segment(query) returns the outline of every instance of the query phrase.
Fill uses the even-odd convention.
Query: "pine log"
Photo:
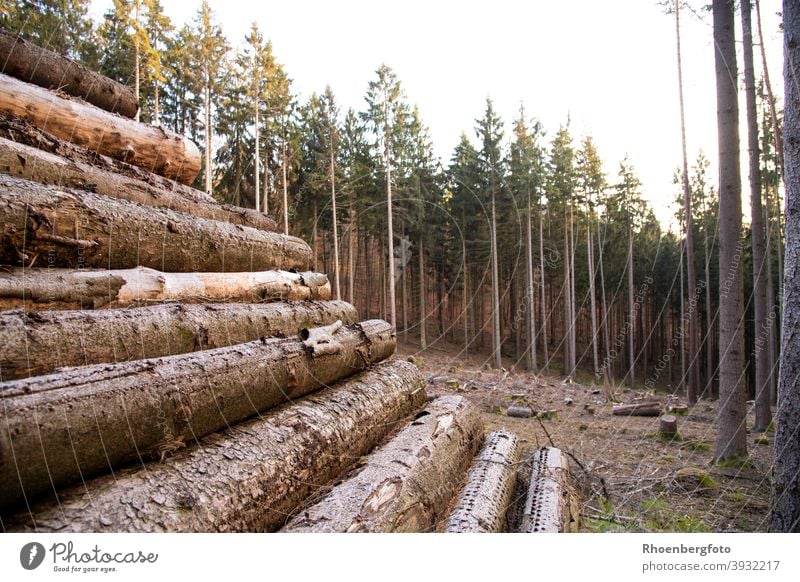
[[[138,110],[137,97],[131,88],[93,71],[66,57],[33,44],[10,32],[0,28],[0,71],[23,81],[49,89],[56,89],[72,96],[80,98],[106,111],[113,112],[128,118],[134,118]]]
[[[458,396],[444,396],[434,400],[405,428],[387,443],[368,456],[362,468],[353,476],[337,485],[318,502],[303,510],[288,523],[282,532],[429,532],[447,508],[482,439],[483,426],[478,412],[465,398]]]
[[[299,238],[211,220],[163,208],[150,207],[89,192],[44,185],[0,174],[0,222],[3,226],[3,239],[0,245],[0,264],[52,267],[125,269],[143,266],[170,272],[212,271],[217,272],[256,271],[271,269],[307,269],[311,261],[311,248]]]
[[[501,532],[504,528],[507,511],[512,501],[516,480],[517,467],[521,451],[515,434],[499,429],[487,436],[482,450],[470,469],[467,482],[460,495],[456,506],[449,516],[445,525],[445,531],[451,533],[486,533]]]
[[[543,447],[535,453],[532,465],[531,478],[520,527],[522,533],[563,533],[577,530],[578,510],[576,500],[569,482],[569,467],[566,457],[558,448]]]
[[[612,415],[623,416],[641,416],[652,417],[659,416],[662,411],[662,404],[659,402],[648,401],[644,402],[616,405],[612,409]]]
[[[220,204],[206,194],[185,185],[139,170],[147,182],[76,160],[66,158],[0,137],[0,172],[42,184],[86,190],[115,198],[122,199],[150,206],[163,207],[191,214],[195,216],[243,225],[270,231],[277,231],[277,223],[266,215],[253,210]],[[130,166],[117,161],[118,166]]]
[[[0,113],[21,118],[60,138],[91,150],[135,165],[149,171],[190,185],[198,175],[201,165],[200,151],[193,142],[162,127],[155,127],[140,123],[103,110],[76,98],[66,98],[53,91],[32,85],[0,73]]]
[[[358,322],[356,308],[343,301],[303,301],[288,303],[260,304],[170,304],[131,309],[111,309],[92,312],[82,311],[27,312],[19,310],[0,313],[0,380],[4,381],[51,373],[60,367],[111,363],[173,355],[218,348],[251,341],[263,337],[297,335],[302,329],[329,324],[338,320],[347,325]]]
[[[372,320],[339,329],[335,336],[339,351],[319,356],[311,355],[299,337],[267,339],[194,353],[121,363],[67,368],[58,373],[2,383],[0,387],[3,408],[0,413],[0,504],[13,504],[31,498],[77,480],[150,457],[158,458],[178,447],[357,372],[392,355],[396,341],[390,325],[380,320]]]
[[[14,268],[0,271],[0,309],[50,310],[81,309],[96,309],[106,307],[139,306],[174,301],[187,302],[228,301],[263,302],[313,300],[328,300],[331,294],[330,284],[326,275],[312,272],[296,273],[284,271],[247,272],[239,273],[165,273],[141,267],[134,269],[100,271],[61,269],[28,269]]]
[[[415,366],[399,361],[391,361],[377,366],[334,387],[271,411],[262,417],[210,436],[198,446],[179,451],[168,460],[102,477],[60,492],[57,500],[41,503],[16,516],[0,515],[0,526],[8,531],[109,532],[211,532],[274,531],[284,524],[287,516],[310,494],[327,484],[370,450],[406,416],[425,402],[424,381]]]

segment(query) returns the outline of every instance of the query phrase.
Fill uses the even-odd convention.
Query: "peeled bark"
[[[223,347],[255,340],[260,337],[290,336],[298,334],[302,329],[329,324],[338,320],[347,325],[358,322],[357,312],[351,304],[340,301],[320,302],[305,301],[291,303],[261,304],[172,304],[130,309],[110,309],[93,312],[77,311],[34,312],[12,311],[0,313],[0,380],[5,381],[51,373],[61,367],[112,363],[180,354]]]
[[[559,533],[576,531],[578,518],[577,504],[569,483],[569,468],[566,458],[559,449],[546,447],[536,452],[532,466],[531,480],[524,508],[520,531],[524,533]]]
[[[637,403],[618,405],[614,406],[611,413],[616,416],[650,416],[654,417],[660,415],[662,410],[662,405],[658,402],[640,402],[642,403]]]
[[[37,46],[6,30],[0,28],[0,54],[1,72],[19,79],[49,89],[54,89],[79,98],[104,110],[129,118],[134,118],[138,110],[138,103],[134,91],[129,87],[97,73],[70,59],[59,54]]]
[[[451,533],[484,533],[501,532],[504,528],[507,511],[511,503],[516,481],[516,473],[521,451],[516,435],[500,429],[487,436],[483,449],[473,464],[468,476],[467,484],[462,491],[457,504],[447,520],[444,531]]]
[[[339,329],[334,338],[339,349],[313,356],[299,337],[266,339],[213,350],[124,363],[69,368],[55,374],[2,383],[0,389],[3,405],[0,421],[0,504],[11,505],[89,476],[142,460],[142,456],[159,456],[196,439],[353,374],[392,355],[396,341],[389,324],[377,319]]]
[[[145,532],[274,531],[284,524],[287,516],[309,495],[338,476],[355,460],[364,455],[395,427],[396,423],[425,402],[424,381],[416,367],[405,362],[394,361],[379,365],[346,382],[296,402],[285,405],[263,416],[205,439],[201,445],[178,453],[168,462],[118,472],[61,492],[57,501],[43,503],[2,522],[6,531]]]
[[[0,308],[35,310],[95,309],[105,307],[140,306],[171,301],[189,302],[222,301],[259,302],[325,300],[330,299],[330,285],[326,275],[310,272],[297,273],[282,271],[227,273],[165,273],[141,267],[136,269],[100,271],[59,269],[14,269],[0,270]]]
[[[406,427],[386,444],[368,456],[362,468],[354,475],[336,486],[318,502],[302,511],[289,522],[282,532],[429,532],[446,509],[471,461],[482,437],[483,428],[479,413],[464,397],[446,396],[435,400]]]
[[[248,209],[219,204],[212,198],[192,188],[140,170],[139,174],[150,179],[150,183],[118,173],[113,163],[106,164],[114,170],[110,171],[81,161],[78,155],[74,159],[63,157],[0,137],[0,172],[16,177],[44,184],[86,190],[107,196],[151,206],[167,208],[201,217],[272,231],[277,230],[275,222],[267,216]],[[71,150],[77,150],[77,146],[72,146]]]
[[[192,216],[164,208],[150,207],[89,192],[43,185],[0,174],[0,221],[3,225],[3,238],[0,247],[0,263],[15,265],[56,267],[125,269],[140,266],[175,272],[213,271],[218,272],[253,271],[272,269],[307,269],[310,261],[310,249],[305,242],[297,238]]]
[[[149,126],[105,111],[79,100],[65,98],[52,91],[23,82],[0,73],[0,113],[19,117],[60,138],[104,155],[122,160],[163,176],[188,184],[193,182],[200,170],[200,153],[197,147],[191,140],[160,127]]]

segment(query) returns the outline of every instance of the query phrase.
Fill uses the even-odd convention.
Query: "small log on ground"
[[[81,311],[26,312],[19,310],[0,313],[0,380],[5,381],[50,373],[60,367],[111,363],[173,355],[218,348],[251,341],[263,337],[296,335],[304,328],[315,327],[340,321],[346,325],[358,322],[356,308],[343,301],[303,301],[288,303],[258,304],[171,304],[129,309],[110,309],[91,312]]]
[[[8,31],[0,28],[0,71],[23,81],[49,89],[56,89],[72,96],[80,98],[106,111],[113,112],[128,118],[134,118],[138,110],[137,99],[133,89],[97,73],[66,57],[33,44]]]
[[[665,415],[660,417],[659,422],[659,436],[666,438],[672,438],[676,437],[678,433],[677,428],[677,417],[673,415]]]
[[[387,443],[368,456],[364,465],[351,477],[336,486],[318,502],[303,510],[283,528],[283,532],[419,532],[430,531],[447,508],[480,443],[483,427],[479,413],[465,398],[458,396],[444,396],[434,400],[405,428]]]
[[[78,190],[48,186],[0,174],[0,220],[3,230],[0,245],[0,263],[27,266],[124,269],[143,266],[170,272],[216,271],[220,272],[257,271],[271,269],[307,269],[311,261],[311,249],[304,241],[295,237],[197,217],[163,208],[152,207]]]
[[[63,269],[28,269],[14,268],[0,271],[0,309],[96,309],[104,307],[138,306],[171,301],[191,302],[210,301],[218,302],[229,301],[262,302],[316,300],[330,299],[330,284],[326,275],[312,272],[295,273],[284,271],[245,272],[239,273],[165,273],[144,267],[140,268],[102,271]]]
[[[68,158],[0,137],[0,172],[16,177],[44,184],[86,190],[107,196],[152,206],[168,208],[206,218],[272,231],[278,230],[275,221],[266,215],[253,210],[220,204],[206,194],[190,187],[146,172],[140,169],[136,178],[81,161],[80,157],[90,157],[76,155]],[[105,158],[107,166],[123,166],[132,167],[121,162],[113,164],[111,159],[95,154],[94,159]],[[71,148],[61,147],[69,152],[80,149],[67,143]],[[0,127],[0,135],[4,133]]]
[[[389,324],[379,319],[341,328],[336,334],[337,352],[319,356],[311,355],[299,337],[262,340],[194,353],[123,363],[68,368],[54,374],[0,383],[0,428],[0,504],[14,504],[86,477],[150,457],[159,458],[175,448],[353,374],[393,354],[396,339]]]
[[[378,365],[343,383],[274,410],[261,417],[209,437],[199,446],[179,451],[167,461],[121,471],[60,492],[57,500],[42,503],[13,517],[3,514],[0,526],[8,531],[109,532],[209,532],[274,531],[284,524],[287,516],[309,495],[335,478],[371,449],[405,417],[425,402],[424,383],[418,370],[407,362],[393,361]]]
[[[566,458],[560,450],[552,447],[544,447],[535,453],[532,465],[531,478],[520,527],[521,533],[557,533],[575,531],[577,527],[578,514],[576,501],[569,480],[569,466]]]
[[[655,417],[660,415],[662,411],[662,404],[659,402],[647,401],[638,403],[615,405],[612,410],[612,415],[623,416],[636,416]]]
[[[530,407],[524,406],[509,406],[506,412],[507,416],[511,417],[520,418],[529,418],[533,416],[534,412]]]
[[[193,142],[162,127],[154,127],[110,113],[85,102],[72,98],[65,98],[52,91],[29,84],[0,73],[0,113],[19,117],[60,138],[91,150],[138,166],[144,169],[186,184],[191,184],[198,175],[201,165],[200,151]]]
[[[486,439],[484,447],[470,469],[467,482],[459,497],[458,503],[448,518],[445,527],[445,532],[456,533],[484,533],[501,532],[504,526],[507,511],[511,503],[516,481],[516,473],[521,451],[515,434],[502,430],[491,433]]]

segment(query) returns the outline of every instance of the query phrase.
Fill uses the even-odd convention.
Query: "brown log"
[[[66,98],[50,90],[26,83],[0,73],[0,113],[21,118],[60,138],[99,153],[133,164],[151,172],[188,184],[192,183],[198,174],[201,166],[199,148],[188,139],[163,128],[146,125],[103,110],[83,101],[72,98]]]
[[[107,196],[152,206],[168,208],[200,217],[243,225],[270,231],[277,231],[277,223],[266,215],[253,210],[220,204],[204,193],[182,184],[139,170],[147,182],[85,163],[77,159],[69,159],[0,137],[0,172],[16,177],[44,184],[86,190]],[[118,161],[117,166],[130,166]]]
[[[482,450],[470,469],[467,482],[459,497],[457,504],[446,521],[444,531],[451,533],[484,533],[501,532],[505,526],[506,514],[511,503],[516,481],[516,473],[521,451],[516,435],[504,430],[497,430],[487,436]]]
[[[563,533],[577,530],[578,512],[577,501],[570,485],[569,467],[566,457],[558,448],[544,447],[535,453],[532,465],[531,479],[524,508],[520,531],[524,533]]]
[[[673,438],[678,434],[677,427],[677,417],[673,415],[665,415],[660,417],[659,422],[659,433],[662,437]]]
[[[0,504],[16,504],[77,480],[149,457],[158,457],[178,447],[357,372],[392,355],[396,341],[390,325],[377,319],[341,328],[335,335],[339,351],[321,356],[312,356],[298,337],[262,340],[194,353],[122,363],[68,368],[54,374],[1,383],[0,392],[3,404],[0,415]]]
[[[49,89],[56,89],[69,95],[80,98],[106,111],[113,112],[128,118],[134,118],[138,110],[137,97],[131,88],[93,71],[66,57],[33,44],[0,27],[0,71],[23,81]]]
[[[303,510],[288,523],[282,532],[429,532],[447,508],[482,439],[483,426],[478,412],[465,398],[458,396],[444,396],[434,400],[405,428],[387,443],[368,456],[365,463],[356,474],[336,486],[318,502]]]
[[[26,312],[19,310],[0,313],[0,380],[4,381],[51,373],[60,367],[111,363],[180,354],[223,347],[267,337],[296,335],[304,328],[315,327],[340,321],[346,325],[358,322],[356,308],[343,301],[303,301],[288,303],[258,304],[170,304],[131,309],[111,309],[92,312],[80,311]]]
[[[52,310],[59,309],[96,309],[104,307],[139,306],[170,301],[191,302],[211,301],[215,302],[234,301],[261,302],[315,300],[326,300],[330,298],[330,284],[326,275],[312,272],[296,273],[278,270],[258,272],[224,273],[164,273],[143,267],[134,269],[106,270],[45,269],[41,268],[28,269],[16,268],[0,270],[0,309]]]
[[[662,409],[662,404],[659,402],[647,401],[638,403],[615,405],[612,410],[612,415],[623,416],[642,416],[651,417],[660,416]]]
[[[57,501],[44,502],[13,517],[1,515],[0,527],[8,531],[109,532],[145,532],[274,531],[286,522],[286,517],[309,495],[335,478],[378,443],[402,419],[425,402],[424,382],[417,367],[404,362],[392,361],[378,365],[343,383],[274,410],[261,417],[209,437],[200,446],[178,451],[172,459],[98,478],[59,493]]]
[[[271,269],[307,269],[311,261],[311,248],[303,241],[294,237],[197,217],[163,208],[150,207],[89,192],[44,185],[0,174],[0,221],[3,226],[3,239],[0,245],[0,263],[25,266],[126,269],[141,266],[172,272],[219,272],[256,271]]]
[[[507,416],[511,417],[520,418],[529,418],[533,416],[534,412],[530,407],[524,406],[509,406],[506,412]]]

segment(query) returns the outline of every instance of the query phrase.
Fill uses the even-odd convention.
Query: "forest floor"
[[[429,396],[456,393],[466,397],[481,409],[487,431],[504,428],[518,434],[527,457],[541,446],[556,446],[571,457],[571,469],[581,492],[581,532],[757,532],[766,531],[769,504],[773,433],[747,433],[749,459],[732,467],[711,464],[716,431],[714,425],[718,402],[702,399],[686,416],[678,416],[678,438],[667,442],[657,437],[659,418],[612,416],[613,403],[607,403],[600,386],[577,383],[568,384],[554,375],[539,375],[514,369],[510,361],[503,370],[488,370],[486,355],[465,355],[457,348],[444,346],[439,342],[422,353],[417,347],[399,342],[398,357],[414,359],[426,379]],[[614,397],[622,403],[654,397],[666,404],[678,400],[665,392],[656,393],[620,388]],[[508,407],[515,404],[531,407],[540,417],[516,418],[505,415]],[[752,426],[753,412],[749,407],[748,426]]]

